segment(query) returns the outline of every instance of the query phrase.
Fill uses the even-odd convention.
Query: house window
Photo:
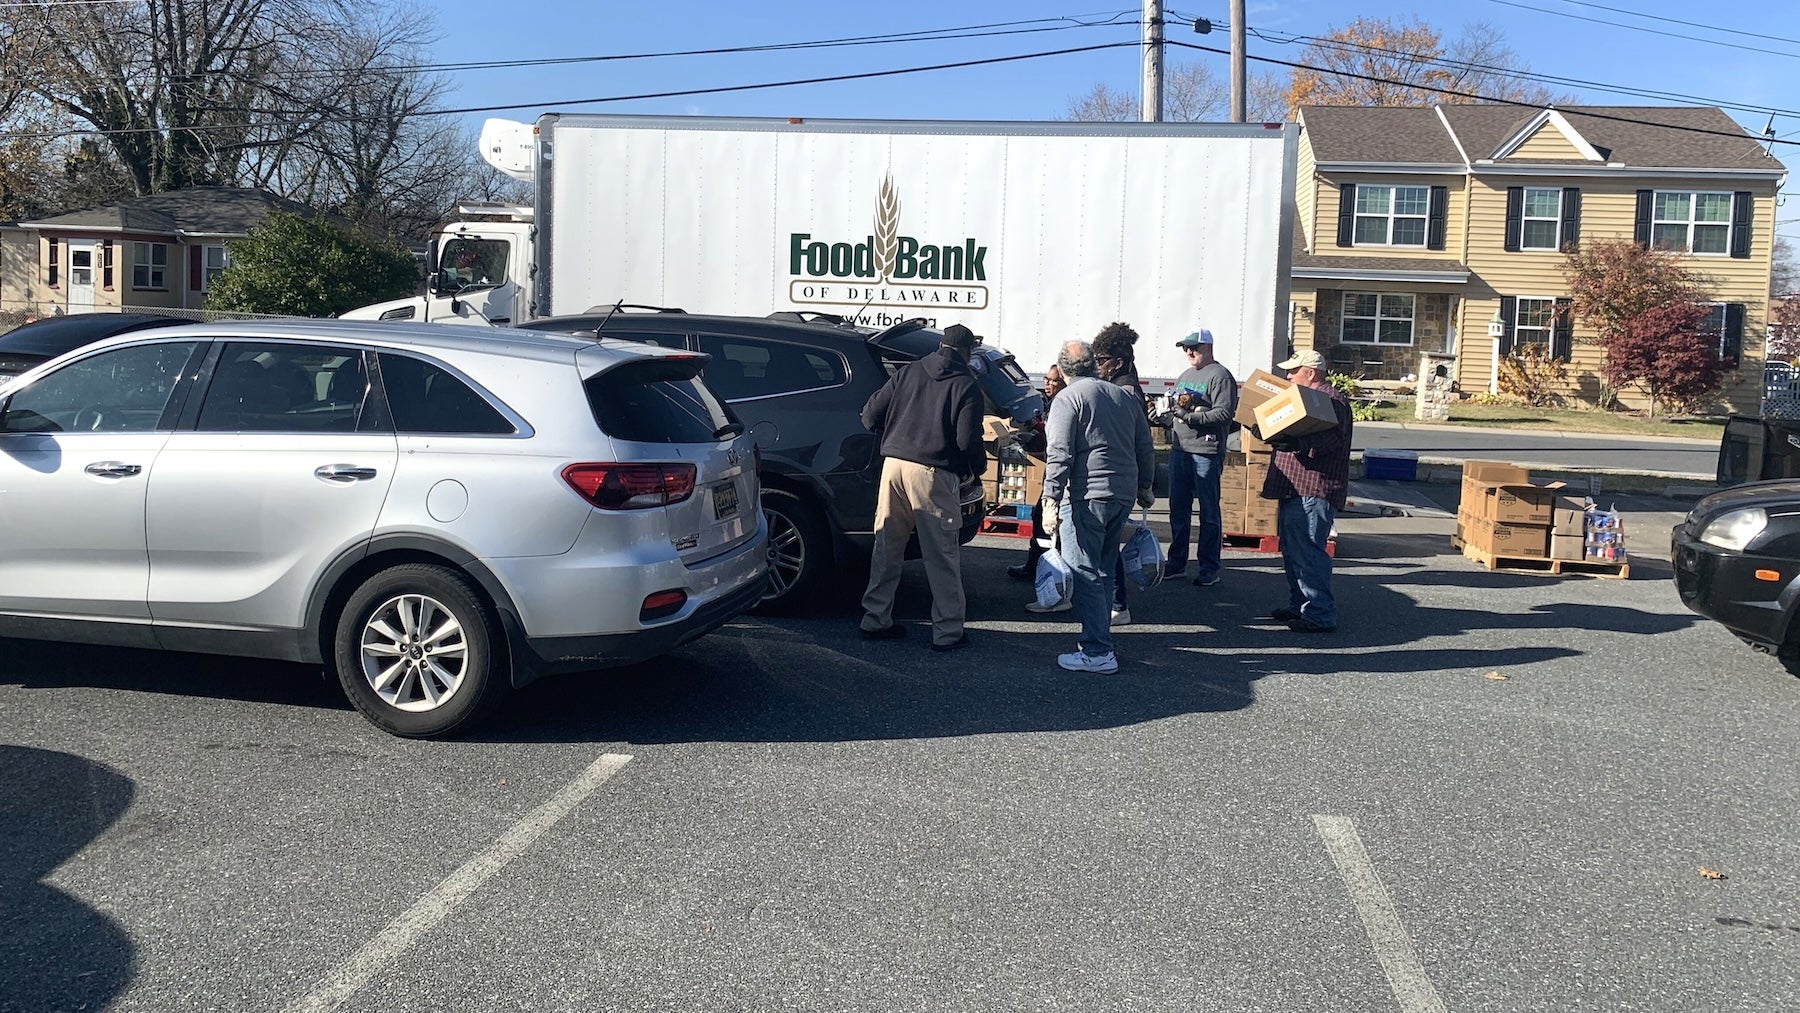
[[[1560,245],[1559,229],[1562,213],[1562,190],[1558,188],[1524,188],[1522,210],[1523,215],[1520,248],[1526,250],[1558,250]]]
[[[1425,186],[1382,186],[1358,185],[1355,190],[1355,210],[1354,243],[1360,245],[1425,246],[1427,237],[1427,220],[1430,207],[1430,188]]]
[[[1343,297],[1343,315],[1340,343],[1356,344],[1413,345],[1415,297],[1409,294],[1347,293]]]
[[[1551,347],[1556,315],[1555,298],[1519,297],[1516,302],[1513,338],[1513,346],[1515,350],[1526,344],[1540,344],[1547,349]]]
[[[138,289],[165,289],[168,249],[166,244],[138,242],[133,244],[133,288]]]
[[[1651,240],[1651,245],[1700,254],[1729,254],[1733,194],[1726,192],[1656,191],[1654,195]]]
[[[202,247],[202,266],[201,291],[209,291],[215,278],[232,263],[227,249],[223,244]]]

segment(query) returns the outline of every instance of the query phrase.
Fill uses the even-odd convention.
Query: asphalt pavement
[[[383,736],[305,667],[0,641],[0,1010],[231,1011],[965,1010],[1322,1011],[1748,1011],[1792,1008],[1800,992],[1799,681],[1680,605],[1670,585],[1665,533],[1686,504],[1629,498],[1630,580],[1491,573],[1449,552],[1447,516],[1345,516],[1338,526],[1339,632],[1309,637],[1256,618],[1286,596],[1277,556],[1233,551],[1224,583],[1206,590],[1175,582],[1135,597],[1117,676],[1076,676],[1053,667],[1076,633],[1067,616],[1027,616],[1027,587],[1004,576],[1023,543],[982,537],[965,552],[973,646],[947,656],[927,652],[925,578],[909,566],[897,611],[911,635],[891,644],[856,639],[857,566],[809,618],[742,619],[656,663],[536,684],[470,739],[422,743]],[[1370,490],[1445,504],[1454,486]]]
[[[1553,468],[1612,470],[1710,480],[1716,474],[1719,440],[1716,436],[1703,439],[1616,436],[1591,433],[1399,423],[1358,422],[1353,429],[1354,449],[1411,450],[1423,457],[1448,460],[1494,460]]]

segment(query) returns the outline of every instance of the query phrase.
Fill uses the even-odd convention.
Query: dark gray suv
[[[770,585],[758,611],[787,613],[801,606],[843,559],[865,557],[871,545],[881,463],[874,436],[860,423],[861,408],[899,367],[937,349],[943,334],[914,319],[882,330],[853,326],[830,314],[777,313],[766,318],[691,314],[672,309],[599,307],[587,314],[536,320],[523,328],[618,338],[709,354],[702,378],[720,399],[726,401],[755,438],[761,455],[762,504],[769,528]],[[982,344],[973,363],[987,399],[987,411],[1024,425],[1042,411],[1041,397],[1009,352]],[[963,542],[974,538],[986,513],[979,487],[964,502]]]

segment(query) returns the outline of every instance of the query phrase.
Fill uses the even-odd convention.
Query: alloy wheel
[[[388,704],[400,710],[414,713],[434,710],[449,700],[463,683],[467,671],[468,647],[462,625],[454,614],[436,599],[420,593],[394,596],[373,610],[364,624],[360,649],[363,673],[373,691]]]
[[[805,544],[798,527],[792,518],[783,513],[765,508],[764,515],[769,534],[767,553],[769,568],[768,590],[763,597],[764,602],[775,599],[788,593],[800,578],[805,566]]]

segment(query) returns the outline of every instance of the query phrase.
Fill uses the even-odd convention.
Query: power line
[[[1343,70],[1318,68],[1306,64],[1247,54],[1247,59],[1326,75],[1399,85],[1425,91],[1468,99],[1472,101],[1536,109],[1544,108],[1537,103],[1494,97],[1463,90],[1395,80]],[[1800,141],[1775,138],[1760,138],[1742,131],[1737,132],[1668,124],[1647,120],[1596,112],[1590,109],[1580,109],[1578,114],[1590,118],[1737,139],[1754,144],[1762,143],[1800,145]],[[1167,44],[1222,55],[1231,55],[1229,50],[1168,39]]]
[[[1783,57],[1800,59],[1800,54],[1767,49],[1707,38],[1593,18],[1566,12],[1519,3],[1514,0],[1487,0],[1492,3],[1577,20],[1677,39],[1687,42],[1696,42],[1720,47]]]
[[[1696,21],[1689,21],[1661,16],[1579,0],[1562,0],[1567,3],[1652,20],[1715,32],[1765,39],[1772,41],[1800,44],[1800,40],[1769,35],[1766,33],[1728,28]]]

